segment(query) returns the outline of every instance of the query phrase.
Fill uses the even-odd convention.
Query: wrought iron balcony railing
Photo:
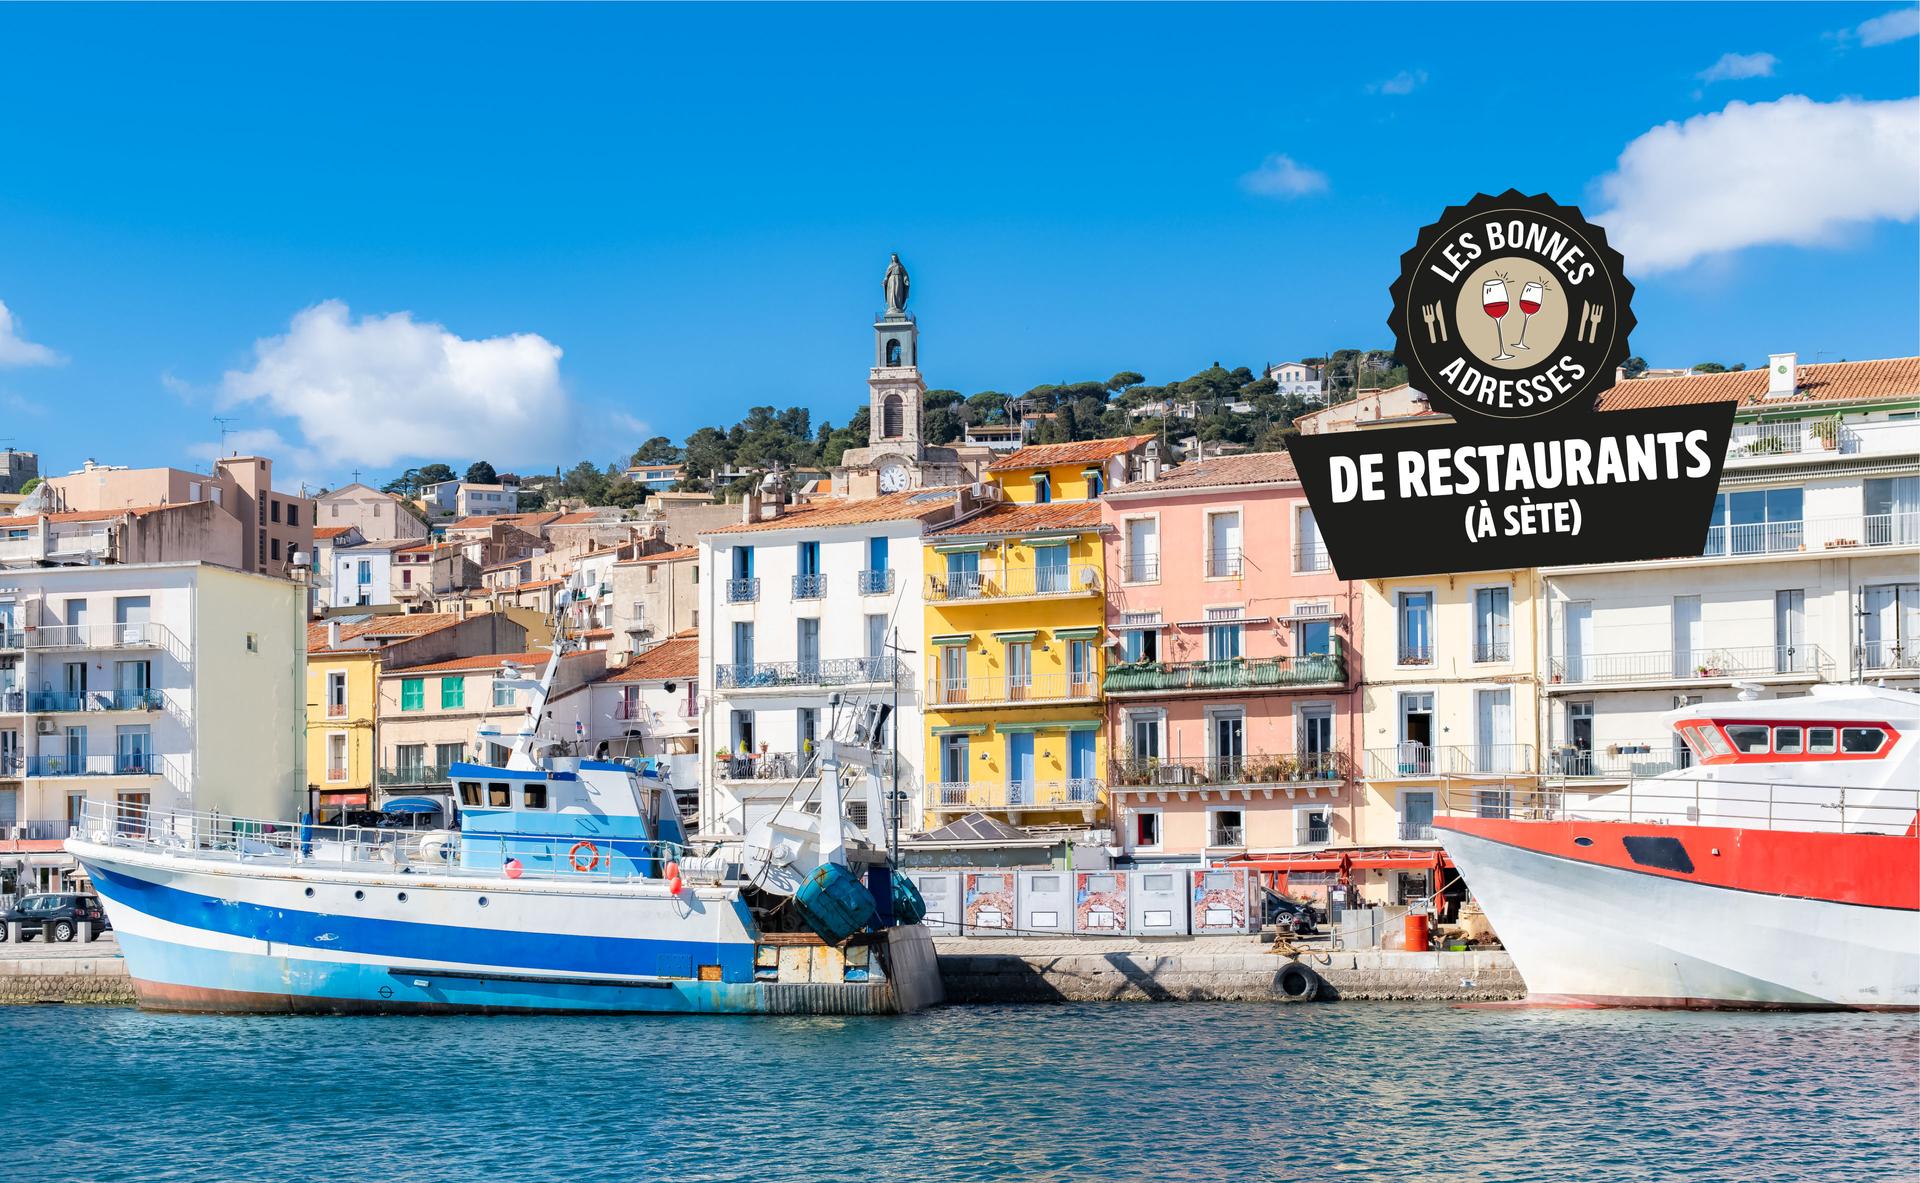
[[[734,578],[726,581],[725,592],[728,603],[740,603],[757,602],[760,596],[760,580],[756,578]]]
[[[792,577],[792,598],[796,600],[812,600],[825,597],[827,583],[825,574],[799,574]]]
[[[1323,545],[1297,545],[1294,550],[1294,569],[1296,573],[1313,573],[1331,570],[1330,556]]]
[[[1237,578],[1243,574],[1243,556],[1240,548],[1221,548],[1207,552],[1204,561],[1204,570],[1207,578]]]
[[[1832,516],[1771,522],[1722,524],[1710,527],[1702,552],[1703,557],[1729,557],[1842,550],[1920,544],[1920,512],[1908,511],[1898,513]]]
[[[1119,695],[1178,692],[1233,691],[1273,688],[1338,685],[1346,682],[1346,662],[1337,641],[1334,653],[1207,661],[1116,664],[1109,667],[1102,684],[1106,693]]]
[[[1860,668],[1872,671],[1901,670],[1920,670],[1920,638],[1907,638],[1899,640],[1882,640],[1866,642],[1861,648]]]
[[[25,631],[18,629],[0,629],[0,650],[16,650],[25,648]]]
[[[1187,757],[1125,756],[1111,763],[1109,783],[1116,788],[1178,788],[1339,783],[1352,777],[1352,762],[1344,751]]]
[[[1399,824],[1399,838],[1403,841],[1431,841],[1436,839],[1434,827],[1431,821],[1403,820]]]
[[[1125,557],[1122,564],[1123,573],[1122,577],[1124,582],[1154,582],[1160,578],[1160,561],[1157,553],[1132,553]]]
[[[1703,648],[1695,650],[1655,650],[1624,653],[1550,657],[1549,678],[1556,683],[1607,683],[1668,682],[1678,680],[1786,676],[1822,677],[1832,664],[1820,645],[1782,646],[1765,645]]]
[[[895,572],[890,569],[867,569],[859,572],[858,581],[858,590],[861,595],[891,594],[895,586]]]
[[[896,672],[896,658],[879,657],[769,663],[721,663],[714,667],[715,685],[719,688],[744,689],[763,689],[783,687],[828,686],[891,682]]]
[[[993,676],[971,677],[963,681],[951,681],[936,676],[928,680],[926,704],[931,707],[973,706],[1033,702],[1054,702],[1098,698],[1098,684],[1092,677],[1058,673],[1041,673],[1023,677]]]
[[[1502,743],[1449,745],[1445,750],[1447,770],[1455,774],[1474,775],[1525,774],[1534,770],[1533,748],[1532,744]]]
[[[933,808],[946,811],[977,809],[1007,810],[1065,808],[1097,804],[1105,790],[1105,783],[1097,778],[1070,778],[1062,780],[1002,783],[990,782],[934,782],[928,786],[928,796]]]
[[[160,772],[160,756],[150,753],[125,753],[121,754],[55,755],[36,755],[28,758],[26,772],[27,776],[65,777],[69,776],[154,775]]]
[[[96,711],[148,711],[160,709],[164,704],[164,698],[159,690],[136,690],[93,691],[78,694],[44,691],[31,693],[28,697],[28,711],[50,713]]]
[[[1621,740],[1584,749],[1567,744],[1547,750],[1542,771],[1549,776],[1592,778],[1625,779],[1657,776],[1682,766],[1677,754],[1677,738],[1670,736],[1657,739]]]
[[[927,576],[927,598],[934,601],[959,601],[1048,596],[1095,595],[1103,590],[1100,567],[1083,564],[953,573]]]
[[[160,648],[170,650],[176,648],[176,640],[170,630],[161,625],[149,622],[65,625],[45,625],[25,630],[25,648],[36,649]]]
[[[1387,747],[1366,749],[1366,774],[1369,779],[1423,778],[1437,776],[1445,766],[1440,749],[1421,743],[1403,743]]]

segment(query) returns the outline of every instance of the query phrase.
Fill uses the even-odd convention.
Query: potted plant
[[[1839,425],[1837,418],[1819,420],[1810,424],[1810,433],[1819,443],[1822,449],[1830,451],[1835,449],[1837,444]]]

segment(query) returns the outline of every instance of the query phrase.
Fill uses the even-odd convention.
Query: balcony
[[[1416,743],[1403,743],[1389,747],[1366,749],[1366,774],[1368,779],[1419,779],[1436,777],[1445,766],[1443,752],[1429,745]]]
[[[858,572],[858,592],[862,595],[880,595],[891,594],[895,587],[895,572],[891,569],[876,570],[872,568]]]
[[[1453,745],[1445,748],[1445,766],[1450,773],[1457,775],[1488,775],[1531,774],[1534,769],[1534,754],[1532,744],[1500,743]]]
[[[815,600],[824,598],[827,584],[825,574],[799,574],[792,577],[792,598],[796,600]]]
[[[1432,821],[1424,821],[1401,819],[1398,829],[1398,838],[1403,841],[1433,841],[1437,839]]]
[[[1503,640],[1498,641],[1476,641],[1473,650],[1473,661],[1477,663],[1509,662],[1512,658],[1510,642]]]
[[[25,712],[27,705],[27,692],[19,686],[8,685],[0,688],[0,713],[17,714]]]
[[[1860,662],[1861,669],[1867,671],[1911,671],[1920,672],[1920,640],[1910,638],[1902,640],[1880,640],[1867,642],[1861,647]]]
[[[1623,740],[1585,750],[1567,744],[1548,751],[1543,773],[1548,776],[1624,780],[1658,776],[1683,766],[1677,755],[1677,738],[1669,736],[1657,739]]]
[[[1701,557],[1737,557],[1829,552],[1865,548],[1920,545],[1920,511],[1898,513],[1832,516],[1785,521],[1715,525],[1709,528]]]
[[[35,755],[27,758],[26,775],[32,777],[129,776],[159,775],[161,771],[160,757],[151,753],[71,755]]]
[[[326,717],[330,719],[346,718],[348,714],[347,703],[328,703],[325,709]]]
[[[1051,567],[969,572],[927,576],[927,597],[929,601],[944,602],[1097,595],[1102,591],[1101,568],[1089,565],[1063,565]]]
[[[925,703],[928,708],[956,708],[1097,701],[1099,687],[1090,676],[1082,677],[1059,673],[1043,673],[1025,677],[989,676],[970,678],[964,681],[950,681],[936,677],[928,680]]]
[[[1322,752],[1189,757],[1127,756],[1111,764],[1109,782],[1115,789],[1176,789],[1263,786],[1335,785],[1352,777],[1351,761],[1345,752]]]
[[[734,578],[726,581],[724,591],[728,603],[748,603],[757,602],[760,596],[760,580],[756,578]]]
[[[1106,786],[1099,778],[1071,778],[1071,779],[1012,784],[981,782],[936,782],[928,786],[928,798],[931,809],[948,812],[961,812],[984,809],[1009,811],[1061,809],[1090,809],[1098,804]]]
[[[1246,844],[1246,832],[1244,826],[1221,825],[1215,829],[1208,844],[1209,848],[1243,848]]]
[[[1783,422],[1735,424],[1731,432],[1726,457],[1729,462],[1777,459],[1789,456],[1826,456],[1855,454],[1865,450],[1862,435],[1843,424],[1840,416],[1834,416]]]
[[[1433,664],[1433,648],[1431,642],[1408,643],[1403,641],[1396,649],[1396,664],[1402,666],[1429,666]]]
[[[776,752],[764,751],[733,753],[723,752],[715,756],[720,779],[732,781],[767,780],[791,780],[811,771],[809,766],[813,759],[812,753]]]
[[[1549,676],[1553,684],[1619,685],[1746,679],[1816,680],[1825,676],[1832,663],[1819,645],[1784,647],[1759,645],[1755,646],[1704,648],[1696,651],[1662,650],[1549,658]]]
[[[28,711],[38,713],[91,712],[100,711],[151,711],[160,709],[165,705],[162,693],[156,689],[85,692],[78,694],[45,691],[29,693],[27,707]]]
[[[62,625],[48,625],[25,629],[25,648],[39,650],[78,649],[118,649],[151,648],[173,650],[176,646],[176,640],[171,632],[163,626],[149,622],[129,623]]]
[[[2,628],[0,632],[0,651],[20,650],[25,648],[25,632],[19,629],[9,628]]]
[[[377,772],[378,785],[398,787],[447,785],[451,783],[451,765],[435,764],[406,764],[398,766],[380,768]],[[341,769],[341,779],[344,779],[345,770]]]
[[[1158,554],[1139,553],[1127,555],[1123,561],[1122,570],[1123,583],[1146,583],[1157,582],[1160,577],[1160,564]]]
[[[1316,573],[1331,570],[1330,557],[1325,547],[1320,545],[1305,545],[1294,547],[1294,572],[1299,573]]]
[[[1104,680],[1104,692],[1113,695],[1240,691],[1345,685],[1347,667],[1337,641],[1335,653],[1210,661],[1117,664],[1109,668]]]
[[[874,683],[891,683],[897,671],[897,660],[888,656],[875,658],[839,659],[775,663],[722,663],[714,666],[715,688],[753,690],[793,687],[828,687]]]
[[[1243,553],[1237,548],[1224,548],[1210,551],[1204,557],[1204,570],[1206,578],[1238,578],[1243,575]]]

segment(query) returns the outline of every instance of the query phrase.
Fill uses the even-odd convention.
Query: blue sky
[[[1655,364],[1761,360],[1771,350],[1854,358],[1920,353],[1920,99],[1915,8],[1887,5],[1525,6],[1096,7],[9,7],[0,11],[0,304],[0,432],[59,472],[81,462],[204,465],[220,416],[279,461],[282,485],[481,456],[524,472],[623,455],[648,430],[678,437],[762,403],[806,405],[838,423],[860,402],[887,252],[911,267],[928,382],[969,392],[1140,371],[1153,380],[1388,340],[1384,324],[1397,257],[1444,205],[1510,186],[1578,203],[1628,247],[1640,326],[1632,347]]]

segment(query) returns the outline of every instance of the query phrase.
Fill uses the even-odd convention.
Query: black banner
[[[1294,437],[1288,444],[1337,574],[1345,580],[1700,555],[1732,426],[1733,402],[1512,421],[1338,432]]]

